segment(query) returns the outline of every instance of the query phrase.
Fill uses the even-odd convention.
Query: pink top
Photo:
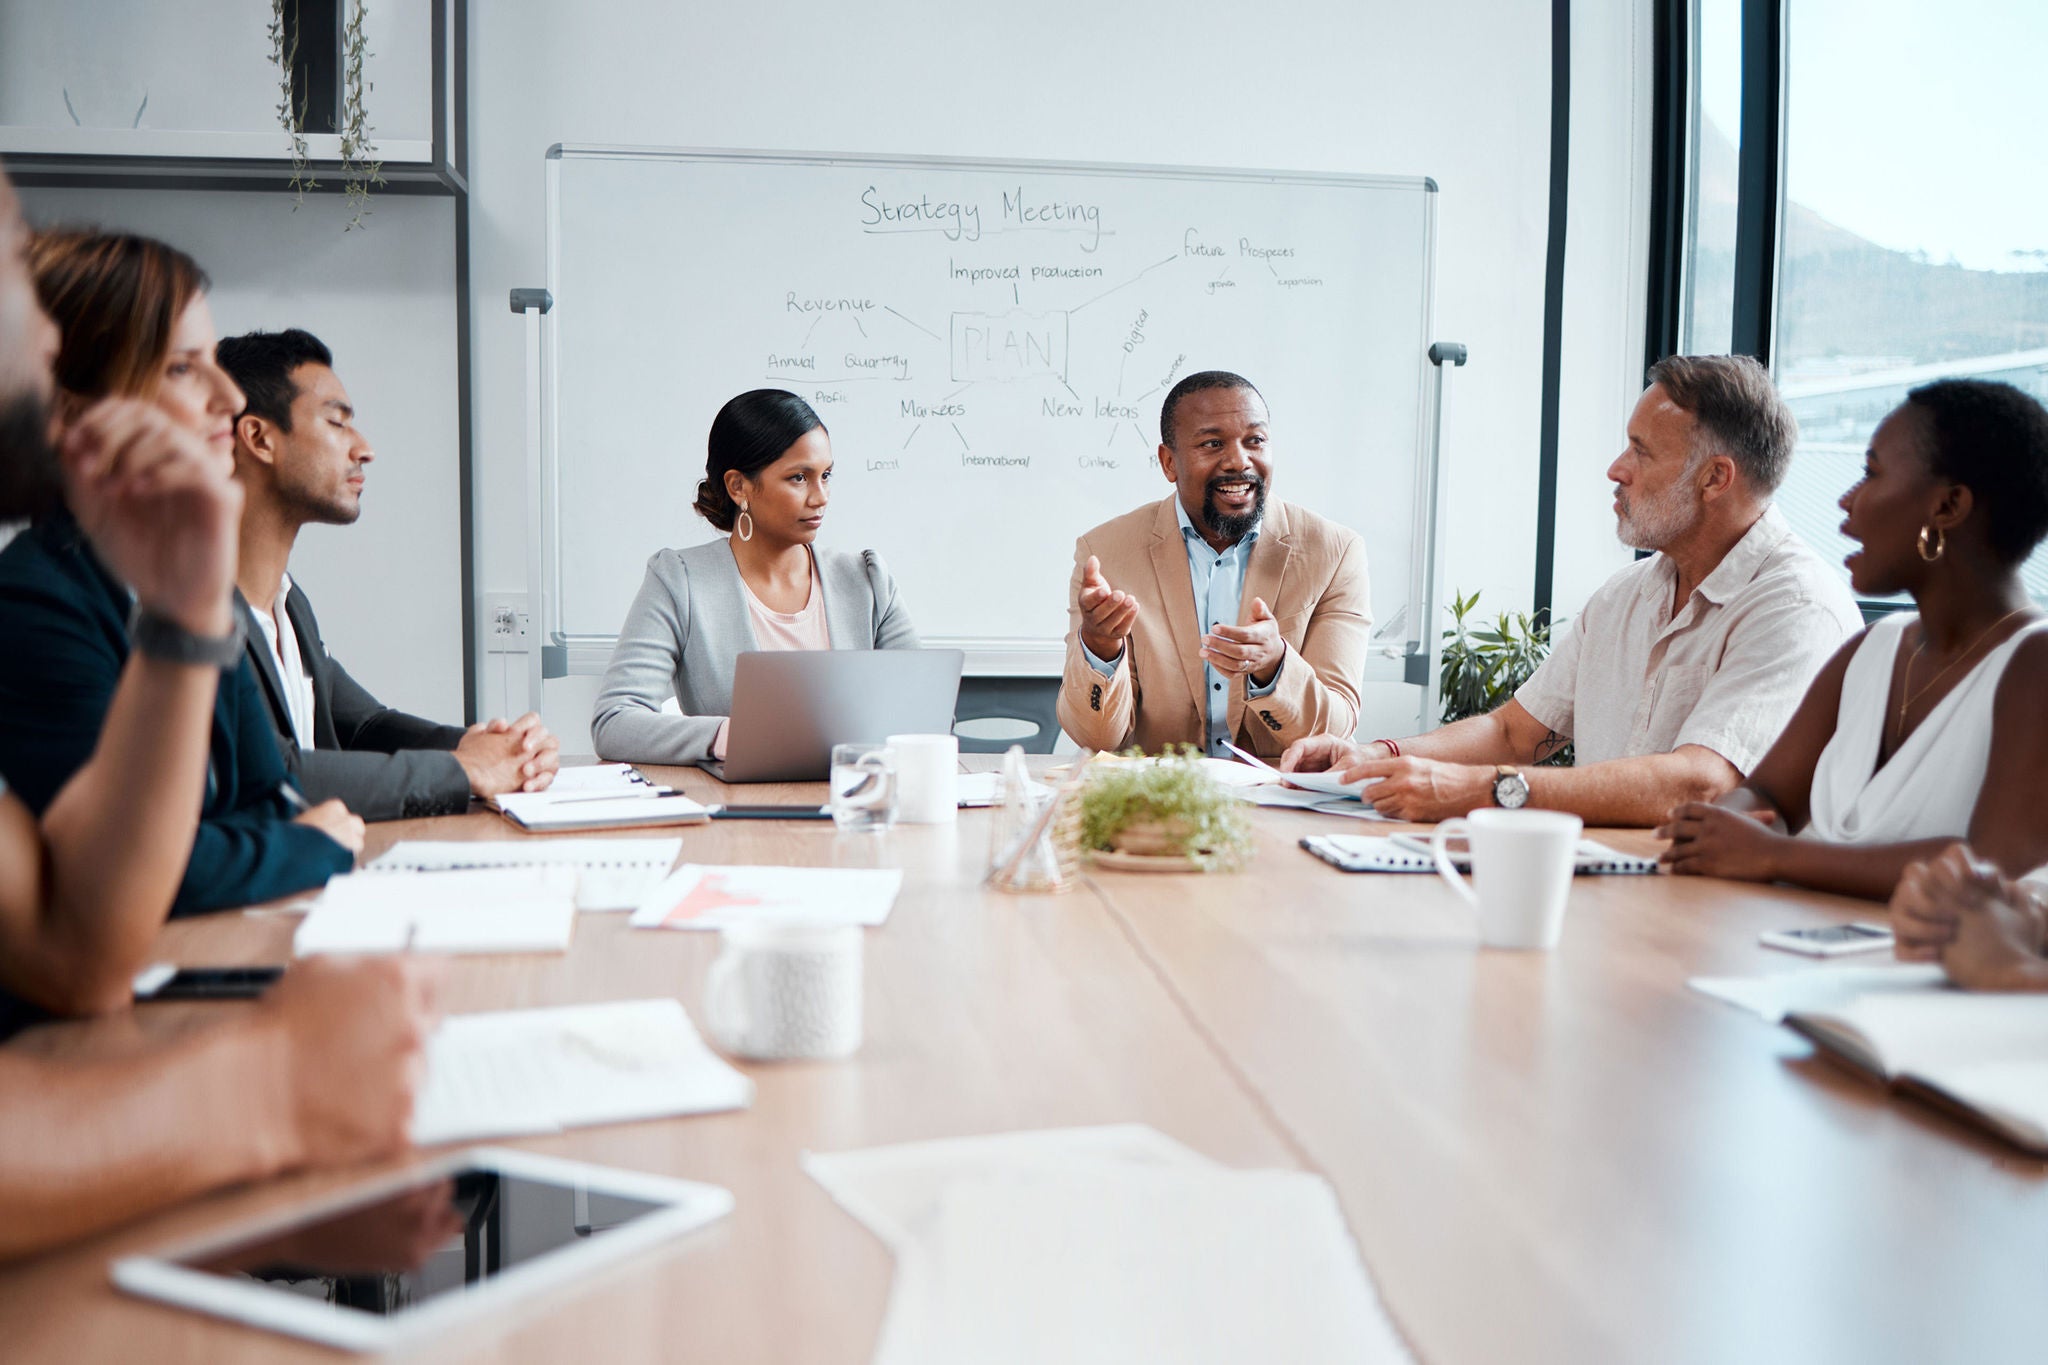
[[[757,648],[764,651],[826,650],[831,648],[828,624],[824,611],[822,587],[814,557],[809,594],[805,605],[793,613],[778,612],[767,607],[741,578],[741,584],[748,608]],[[720,727],[712,746],[714,757],[724,758],[729,718]]]

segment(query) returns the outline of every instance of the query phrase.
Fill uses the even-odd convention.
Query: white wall
[[[1533,557],[1548,156],[1550,5],[1544,0],[1489,4],[1484,15],[1384,0],[1287,0],[1253,9],[1201,0],[1167,10],[1050,0],[1028,12],[921,1],[876,8],[789,3],[678,7],[642,0],[574,9],[536,0],[495,0],[471,13],[472,230],[479,495],[479,589],[526,588],[521,330],[504,303],[508,288],[542,282],[544,149],[557,140],[1222,165],[1432,175],[1441,185],[1436,334],[1469,344],[1473,362],[1456,375],[1445,437],[1451,491],[1450,580],[1504,605],[1528,602]],[[570,751],[582,746],[593,679],[548,684],[546,714]],[[1372,698],[1365,728],[1406,730],[1416,694],[1395,686]],[[702,434],[678,431],[678,448],[695,450]],[[954,530],[968,558],[972,528]]]
[[[259,328],[305,327],[328,344],[378,457],[369,469],[363,515],[352,528],[309,527],[301,537],[291,568],[314,602],[330,649],[359,680],[391,705],[453,723],[463,717],[458,431],[453,202],[444,198],[378,196],[367,229],[343,232],[346,210],[340,195],[311,195],[296,213],[284,192],[30,189],[21,193],[30,221],[99,224],[158,236],[190,252],[214,279],[211,307],[222,336]]]
[[[1634,557],[1617,539],[1605,469],[1626,444],[1625,424],[1642,386],[1649,246],[1652,18],[1647,0],[1575,0],[1572,9],[1572,85],[1565,299],[1560,395],[1560,432],[1553,603],[1559,621],[1576,612],[1599,583]]]

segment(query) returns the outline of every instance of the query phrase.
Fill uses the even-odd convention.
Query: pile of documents
[[[1317,1176],[1282,1170],[1237,1171],[1219,1166],[1147,1127],[1133,1125],[1009,1134],[805,1156],[805,1170],[891,1249],[897,1259],[894,1286],[874,1360],[877,1365],[923,1365],[927,1362],[1244,1362],[1405,1362],[1412,1359],[1377,1300],[1328,1184]]]
[[[791,924],[880,926],[887,918],[904,881],[901,869],[872,869],[686,864],[678,868],[642,899],[629,922],[635,927],[713,930],[739,924],[769,922]]]
[[[331,879],[297,929],[294,938],[295,955],[419,952],[458,953],[563,952],[569,945],[574,925],[579,871],[575,866],[552,865],[454,871],[415,875],[353,874]]]

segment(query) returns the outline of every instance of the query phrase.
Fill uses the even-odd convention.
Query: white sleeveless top
[[[1996,693],[2005,668],[2024,639],[2048,626],[2048,619],[2022,627],[1982,658],[1941,700],[1880,770],[1876,768],[1883,732],[1889,720],[1889,693],[1901,638],[1916,614],[1893,613],[1872,626],[1850,661],[1843,682],[1835,731],[1816,763],[1809,797],[1810,823],[1801,835],[1832,842],[1871,844],[1966,836],[1988,766]]]

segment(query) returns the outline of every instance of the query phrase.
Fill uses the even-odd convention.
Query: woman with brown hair
[[[350,867],[362,841],[362,823],[334,801],[308,811],[289,778],[233,621],[222,621],[220,635],[204,635],[135,607],[134,593],[94,553],[71,510],[60,507],[40,518],[0,555],[0,768],[15,793],[39,815],[92,754],[130,648],[158,656],[204,660],[220,667],[205,804],[172,915],[246,905],[305,890]],[[144,400],[228,464],[241,394],[213,361],[214,335],[204,275],[190,257],[164,243],[133,235],[65,229],[41,233],[30,244],[29,264],[41,304],[61,332],[55,369],[57,425],[77,421],[89,404],[109,396]]]

